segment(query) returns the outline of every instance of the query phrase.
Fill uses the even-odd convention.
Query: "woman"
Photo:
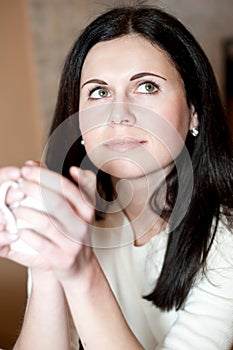
[[[58,100],[47,149],[46,163],[50,170],[30,161],[21,169],[11,167],[0,170],[1,181],[23,179],[18,188],[8,191],[8,204],[28,196],[44,202],[45,209],[41,211],[23,206],[13,209],[15,217],[29,222],[33,228],[19,230],[20,238],[39,253],[31,256],[10,249],[10,245],[16,238],[7,233],[2,218],[1,255],[30,267],[29,298],[22,330],[14,349],[62,349],[79,348],[78,341],[85,349],[172,349],[176,350],[199,349],[211,350],[230,349],[232,341],[233,269],[232,251],[233,243],[230,224],[232,205],[232,151],[224,114],[213,72],[204,53],[191,35],[179,21],[159,9],[139,6],[115,8],[100,16],[87,27],[75,43],[67,58],[62,76]]]

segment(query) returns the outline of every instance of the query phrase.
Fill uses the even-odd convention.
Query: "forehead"
[[[160,71],[172,72],[178,74],[176,69],[168,54],[157,45],[152,43],[145,38],[136,34],[132,34],[108,41],[100,42],[93,46],[88,53],[85,59],[82,71],[82,75],[86,76],[86,75],[90,76],[110,70],[123,70],[127,69],[129,73],[135,71],[135,69],[156,69]]]

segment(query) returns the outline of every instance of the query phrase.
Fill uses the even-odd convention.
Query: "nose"
[[[136,119],[135,115],[132,110],[132,109],[129,104],[125,103],[114,102],[116,103],[112,103],[111,108],[109,119],[109,124],[113,125],[117,124],[128,125],[133,125],[136,123]]]

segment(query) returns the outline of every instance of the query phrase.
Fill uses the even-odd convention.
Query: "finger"
[[[68,181],[68,179],[64,178],[59,174],[48,169],[42,167],[36,166],[23,166],[21,170],[22,177],[27,180],[43,185],[44,187],[48,187],[56,192],[61,186],[62,181]]]
[[[23,180],[15,187],[11,187],[8,192],[7,195],[6,202],[9,206],[13,202],[17,201],[21,202],[25,199],[24,203],[25,202],[27,197],[29,196],[34,198],[38,203],[42,201],[43,197],[42,199],[41,187],[35,183]]]
[[[45,248],[45,246],[49,246],[51,250],[51,247],[57,247],[56,243],[54,241],[50,241],[46,236],[38,234],[38,233],[33,230],[28,228],[24,228],[19,230],[19,235],[20,239],[21,239],[32,248],[38,252],[39,253],[43,255],[43,251]]]
[[[26,194],[21,191],[19,187],[10,187],[10,188],[7,193],[5,198],[5,202],[7,205],[11,205],[16,202],[18,205],[18,202],[22,201],[26,196]]]
[[[57,246],[62,247],[69,247],[71,242],[76,242],[87,245],[90,245],[91,236],[86,234],[88,227],[86,223],[78,218],[77,216],[70,212],[66,213],[66,211],[63,216],[67,218],[65,222],[60,222],[55,218],[51,215],[48,215],[39,211],[34,210],[30,208],[23,207],[19,207],[13,210],[15,216],[17,220],[22,219],[25,224],[18,224],[19,232],[23,229],[28,227],[32,229],[43,236],[48,240],[52,242]]]
[[[21,175],[20,169],[16,167],[10,166],[8,166],[0,169],[0,184],[6,181],[13,180],[13,181],[19,179]]]
[[[32,232],[34,236],[36,235],[40,235],[47,240],[50,240],[50,237],[55,244],[59,244],[60,235],[58,235],[59,227],[57,222],[50,215],[50,218],[47,214],[25,207],[19,207],[12,210],[17,221],[18,230],[18,234],[21,235],[22,231],[26,230]]]
[[[31,207],[45,212],[49,215],[62,219],[65,217],[65,213],[70,215],[74,213],[84,220],[89,222],[92,218],[93,211],[88,207],[86,210],[82,202],[82,198],[80,197],[80,193],[77,187],[75,187],[75,192],[70,190],[71,199],[63,196],[46,188],[42,188],[38,184],[28,181],[24,181],[20,184],[18,189],[12,189],[12,192],[22,191],[26,198],[21,203],[22,206]],[[62,217],[61,217],[60,213],[63,213]]]
[[[93,216],[94,209],[87,200],[85,196],[81,195],[79,188],[70,181],[64,177],[57,173],[50,171],[50,170],[37,167],[23,167],[22,170],[22,175],[25,179],[30,181],[41,185],[41,192],[42,198],[46,206],[49,206],[49,203],[57,203],[51,201],[49,192],[46,190],[52,191],[59,195],[62,199],[62,200],[66,199],[71,206],[73,208],[78,212],[83,219],[88,221],[92,220]],[[22,182],[21,189],[27,183]],[[30,195],[34,196],[31,191]],[[29,192],[26,193],[29,195]]]
[[[28,181],[24,181],[19,184],[19,187],[15,189],[11,189],[12,197],[16,198],[22,196],[23,201],[20,201],[19,205],[34,208],[44,212],[47,214],[58,218],[58,221],[62,222],[65,217],[65,213],[70,215],[74,213],[85,221],[90,222],[93,216],[93,210],[89,208],[85,208],[82,202],[79,191],[77,187],[75,187],[75,192],[71,190],[72,199],[62,196],[46,188],[42,188],[38,184]],[[12,209],[13,208],[19,206],[17,205],[13,205]],[[62,217],[61,217],[60,213],[63,213]],[[19,191],[19,193],[16,192]]]
[[[58,247],[52,242],[48,240],[44,237],[37,234],[31,230],[25,229],[20,231],[20,237],[25,243],[39,253],[33,260],[38,259],[36,260],[43,258],[45,262],[47,261],[52,266],[56,267],[56,269],[63,269],[69,261],[71,259],[73,259],[74,253],[72,250],[67,250],[65,253],[64,247]],[[27,257],[27,256],[22,257],[22,254],[17,254],[17,252],[10,251],[8,255],[9,255],[10,259],[19,262],[20,260],[22,264],[32,265],[32,261],[31,257]],[[34,260],[33,265],[36,265],[36,262]]]
[[[1,233],[0,231],[0,248],[4,246],[10,245],[13,242],[19,239],[19,236],[14,234],[12,234],[6,231],[2,231]]]
[[[4,258],[6,258],[17,263],[27,267],[34,267],[40,266],[38,267],[47,269],[49,266],[48,262],[38,253],[39,254],[31,254],[23,253],[20,251],[19,251],[12,249],[8,249],[8,251]],[[35,247],[33,247],[31,246],[32,250],[33,248],[35,252],[36,251]],[[29,242],[28,241],[27,245],[30,246]],[[21,238],[20,238],[21,240],[23,239]]]
[[[88,170],[84,170],[80,168],[76,167],[71,167],[70,170],[70,174],[73,178],[78,184],[81,192],[84,196],[88,203],[93,207],[95,207],[96,197],[96,176],[92,171]]]
[[[46,168],[48,167],[43,163],[39,161],[29,160],[28,160],[23,164],[26,166],[36,166]]]

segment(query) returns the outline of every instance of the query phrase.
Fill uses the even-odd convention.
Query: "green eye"
[[[155,83],[151,82],[146,82],[141,84],[140,84],[137,90],[137,92],[147,94],[151,94],[157,91],[158,91],[158,87]]]
[[[99,96],[102,97],[107,97],[108,95],[108,91],[105,89],[99,89],[98,92]]]
[[[90,97],[94,99],[98,99],[105,98],[109,96],[110,96],[108,89],[104,88],[98,88],[100,87],[96,88],[92,91],[90,93]]]
[[[149,92],[153,92],[155,88],[156,87],[152,84],[150,83],[146,83],[148,84],[145,84],[145,89]]]

